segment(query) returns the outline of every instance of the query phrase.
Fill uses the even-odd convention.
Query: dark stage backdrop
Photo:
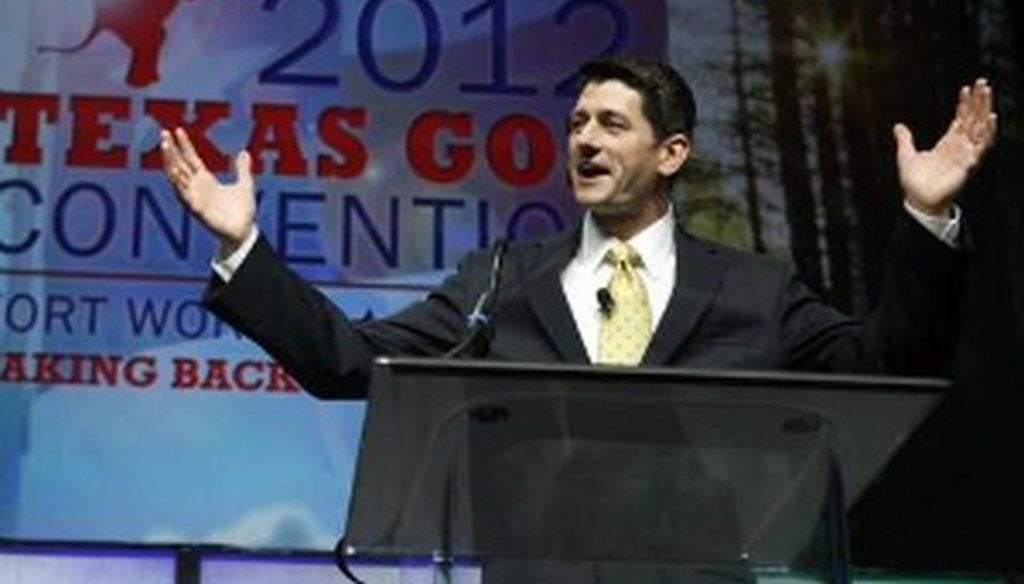
[[[563,120],[570,103],[572,65],[607,51],[668,58],[686,74],[698,94],[697,154],[676,194],[680,221],[697,234],[794,262],[810,284],[843,308],[863,314],[870,307],[891,226],[901,206],[894,170],[891,125],[904,120],[929,145],[946,129],[959,87],[982,74],[996,87],[1001,133],[990,159],[962,195],[973,255],[966,308],[963,335],[950,396],[854,511],[854,556],[862,565],[974,568],[1020,567],[1024,560],[1013,548],[1024,513],[1014,467],[1024,440],[1024,245],[1021,10],[1012,0],[889,1],[765,0],[565,0],[529,3],[501,0],[100,1],[12,0],[0,11],[0,351],[0,537],[213,543],[327,549],[340,529],[362,413],[361,404],[326,405],[306,397],[260,352],[197,307],[213,243],[180,210],[154,167],[158,125],[191,122],[213,164],[226,170],[226,155],[248,146],[261,162],[261,226],[288,261],[353,315],[391,312],[419,295],[466,251],[502,237],[524,237],[566,226],[576,218],[562,178]],[[74,53],[52,51],[90,40]]]
[[[1024,26],[1019,4],[995,0],[937,2],[740,0],[722,3],[702,35],[692,25],[710,17],[693,2],[671,3],[670,55],[696,80],[707,115],[697,136],[698,151],[710,141],[726,145],[694,168],[681,199],[685,220],[695,230],[748,247],[793,259],[809,283],[841,306],[863,313],[878,288],[880,262],[900,198],[894,171],[891,125],[900,120],[915,129],[919,144],[931,145],[948,124],[957,88],[978,76],[988,77],[996,89],[1001,128],[996,148],[959,199],[966,212],[972,257],[965,311],[959,316],[965,326],[957,358],[949,367],[956,384],[948,398],[854,510],[852,526],[855,559],[862,565],[902,565],[926,568],[1017,568],[1024,566],[1024,556],[1014,549],[1024,522],[1023,484],[1014,470],[1024,439],[1024,212],[1021,102]],[[724,177],[729,187],[717,190]]]
[[[693,231],[793,260],[809,283],[837,304],[862,314],[879,286],[881,260],[900,199],[893,160],[892,123],[903,120],[915,130],[919,144],[931,145],[949,123],[957,88],[978,76],[988,77],[996,89],[1001,130],[996,147],[959,199],[966,213],[972,255],[966,308],[959,316],[965,326],[957,358],[949,367],[956,384],[948,398],[854,510],[852,525],[854,559],[861,565],[900,565],[924,568],[1022,568],[1024,556],[1014,549],[1024,522],[1023,483],[1014,471],[1024,440],[1024,192],[1024,129],[1021,118],[1024,11],[1018,3],[996,0],[935,2],[732,0],[709,12],[698,2],[671,2],[670,55],[696,83],[704,113],[697,139],[699,161],[680,197],[685,222]]]

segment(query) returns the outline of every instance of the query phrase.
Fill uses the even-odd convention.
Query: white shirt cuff
[[[926,229],[943,242],[953,248],[959,247],[959,238],[961,227],[961,209],[957,206],[953,205],[951,218],[931,215],[915,208],[904,200],[904,206],[907,212]]]
[[[233,253],[225,257],[220,250],[210,263],[213,270],[225,283],[229,282],[234,275],[248,256],[258,239],[260,232],[258,227],[255,225],[246,238]]]

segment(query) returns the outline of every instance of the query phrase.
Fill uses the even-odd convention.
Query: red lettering
[[[157,378],[157,374],[155,358],[151,356],[141,356],[131,358],[125,363],[124,372],[125,380],[134,387],[141,388],[146,388],[152,386]]]
[[[324,143],[340,156],[340,160],[329,155],[319,155],[317,162],[317,172],[319,177],[351,178],[359,176],[363,173],[368,163],[369,156],[365,145],[354,135],[346,131],[345,126],[363,129],[368,122],[365,108],[335,108],[327,111],[320,118],[318,127],[319,135]]]
[[[172,384],[172,388],[177,389],[191,389],[196,387],[199,383],[198,374],[198,361],[190,358],[174,358],[172,361],[174,368],[174,375]]]
[[[296,129],[298,115],[296,106],[285,105],[255,104],[253,108],[254,127],[249,140],[248,150],[252,157],[254,174],[263,172],[262,154],[266,151],[276,151],[274,169],[275,174],[300,176],[306,174],[308,165],[299,144]]]
[[[233,371],[233,381],[235,386],[244,391],[254,391],[260,388],[261,380],[259,376],[263,372],[264,366],[263,362],[248,360],[237,365]],[[252,370],[256,379],[247,377],[246,372]]]
[[[65,381],[57,370],[61,360],[61,355],[42,353],[35,353],[33,356],[35,363],[35,374],[32,380],[35,383],[46,384],[61,383]]]
[[[74,384],[81,384],[85,383],[83,372],[83,368],[84,356],[77,354],[72,354],[68,356],[70,360],[70,370],[65,383]]]
[[[91,356],[92,370],[93,374],[90,379],[91,384],[114,385],[118,382],[118,372],[120,368],[121,360],[121,356],[115,355],[97,355]]]
[[[446,131],[458,138],[469,138],[473,130],[473,120],[470,114],[433,111],[422,114],[410,126],[406,144],[407,157],[412,168],[420,177],[439,183],[451,183],[464,178],[472,168],[474,157],[472,146],[468,144],[450,144],[445,151],[446,164],[438,160],[435,148],[439,132]]]
[[[501,180],[510,185],[520,187],[535,185],[546,178],[556,161],[556,153],[555,140],[546,126],[537,118],[521,114],[515,114],[503,118],[496,123],[489,134],[486,149],[489,164],[492,170]],[[521,167],[517,162],[517,138],[521,135],[525,140],[525,163]]]
[[[226,102],[197,102],[194,107],[194,115],[192,119],[186,119],[187,102],[178,100],[148,100],[144,106],[145,114],[154,119],[161,128],[172,129],[180,127],[185,130],[200,156],[212,172],[224,172],[229,169],[230,159],[207,136],[212,127],[221,120],[229,119],[231,114],[231,104]],[[159,144],[142,154],[141,163],[143,169],[158,169],[163,168]]]
[[[139,104],[145,115],[161,128],[182,128],[189,136],[199,155],[213,173],[221,173],[232,169],[230,152],[222,151],[210,136],[222,121],[232,121],[232,103],[220,101],[191,101],[175,99],[144,99],[137,104],[130,96],[75,95],[70,97],[67,107],[71,116],[69,137],[63,160],[68,167],[105,168],[128,168],[135,155],[127,135],[127,124],[117,125],[119,121],[131,122]],[[369,111],[364,107],[334,107],[323,110],[316,124],[321,148],[314,158],[307,158],[303,148],[299,105],[256,103],[251,108],[251,129],[246,147],[252,156],[254,173],[261,174],[268,171],[263,165],[273,164],[269,171],[281,176],[304,176],[314,171],[318,177],[348,179],[362,176],[371,162],[371,153],[359,133],[369,125]],[[423,177],[436,182],[452,182],[464,177],[472,170],[475,155],[472,144],[457,139],[471,137],[474,123],[470,114],[433,111],[421,116],[410,130],[406,146],[414,168]],[[0,122],[11,122],[11,139],[4,152],[4,163],[39,164],[43,161],[43,124],[56,125],[64,114],[60,94],[15,94],[0,92]],[[159,144],[150,144],[138,155],[137,166],[145,170],[160,170],[163,164]],[[456,143],[434,144],[446,140]]]
[[[71,144],[66,156],[66,162],[69,166],[111,168],[126,168],[128,163],[128,149],[125,145],[103,146],[111,137],[112,131],[110,120],[125,120],[130,118],[131,110],[131,101],[127,98],[88,96],[74,96],[71,101],[71,109],[73,116],[73,123]]]
[[[289,375],[288,375],[280,365],[272,362],[270,365],[270,378],[267,384],[267,391],[272,392],[297,393],[300,389],[299,384]]]
[[[13,133],[12,142],[6,151],[6,161],[10,163],[29,164],[40,164],[42,157],[42,151],[39,144],[41,119],[51,124],[57,122],[59,110],[59,99],[56,95],[16,94],[0,93],[0,119],[6,120],[9,112],[13,111]]]
[[[227,369],[227,362],[223,359],[208,359],[206,363],[208,370],[206,375],[201,385],[202,389],[230,390],[232,388],[228,378]]]
[[[24,382],[29,379],[26,373],[25,362],[26,355],[23,353],[5,353],[4,369],[0,373],[0,380],[8,382]]]

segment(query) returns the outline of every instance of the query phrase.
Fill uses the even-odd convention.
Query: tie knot
[[[617,239],[614,239],[605,256],[605,261],[615,266],[630,266],[637,267],[642,265],[642,259],[638,252],[628,244]]]

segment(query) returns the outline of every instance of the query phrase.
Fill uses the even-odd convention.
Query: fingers
[[[969,139],[976,144],[985,141],[988,125],[988,119],[991,112],[991,89],[988,85],[986,80],[982,78],[975,81],[974,86],[970,89],[967,125],[966,129]]]
[[[185,161],[172,133],[166,130],[161,130],[161,152],[166,176],[179,192],[186,192],[193,173]]]
[[[979,112],[984,117],[993,112],[993,92],[986,79],[980,77],[975,84],[975,91]]]
[[[961,87],[959,92],[956,110],[954,118],[954,123],[957,128],[965,127],[970,116],[970,110],[971,98],[970,87],[965,85],[966,86]]]
[[[236,178],[239,184],[246,185],[253,185],[252,170],[252,162],[251,157],[247,151],[243,150],[236,156],[235,161]]]
[[[972,140],[979,144],[987,145],[991,143],[995,137],[997,126],[997,118],[994,109],[994,92],[986,79],[982,78],[975,82],[975,114],[974,127],[972,131]]]
[[[207,172],[205,165],[197,153],[186,133],[182,128],[176,128],[174,134],[180,147],[183,159],[193,173]]]
[[[955,121],[958,131],[965,135],[972,145],[978,147],[987,147],[993,140],[996,133],[997,123],[996,115],[993,110],[993,91],[986,78],[978,78],[973,85],[961,87]]]
[[[896,144],[896,154],[898,163],[904,161],[912,157],[917,151],[912,133],[906,125],[899,123],[894,125],[893,129],[893,133]]]

